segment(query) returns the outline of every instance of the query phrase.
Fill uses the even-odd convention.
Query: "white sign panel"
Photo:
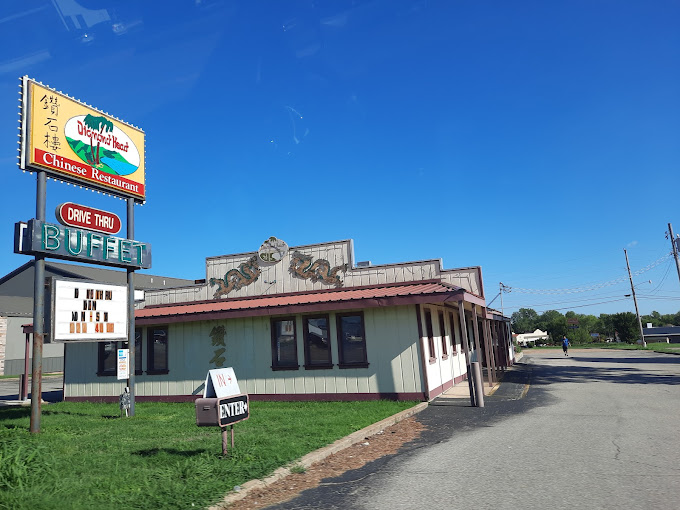
[[[128,286],[108,284],[79,280],[65,280],[53,279],[51,317],[52,340],[58,342],[81,341],[126,341],[128,324]]]
[[[241,394],[237,380],[232,366],[227,368],[215,369],[209,370],[206,380],[203,398],[223,398]]]
[[[117,349],[117,379],[120,380],[129,378],[129,349]]]

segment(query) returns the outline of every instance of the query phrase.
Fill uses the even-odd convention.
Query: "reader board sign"
[[[221,428],[245,420],[249,418],[249,401],[247,393],[227,398],[222,398],[217,401],[218,406],[219,418],[218,424]]]
[[[232,367],[209,370],[206,380],[203,398],[224,398],[233,396],[241,393],[234,371]]]
[[[27,222],[20,222],[15,224],[15,253],[33,255],[38,254],[61,259],[120,267],[142,268],[147,269],[151,267],[151,246],[146,243],[96,233],[75,228],[51,224],[36,219],[32,219]]]
[[[63,225],[79,228],[83,228],[107,234],[115,234],[120,231],[122,224],[120,217],[113,213],[69,202],[65,202],[57,207],[55,213],[57,220]]]
[[[117,349],[117,380],[129,379],[129,349]]]
[[[112,341],[127,341],[128,325],[128,289],[126,285],[117,285],[81,280],[51,278],[51,312],[50,317],[51,339],[55,342],[89,342]]]
[[[53,177],[79,185],[104,191],[112,194],[141,202],[145,201],[145,136],[142,130],[80,102],[24,76],[22,80],[21,109],[21,144],[20,169],[44,170]]]

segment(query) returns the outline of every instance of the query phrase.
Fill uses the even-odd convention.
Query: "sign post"
[[[30,433],[40,433],[42,360],[44,335],[45,269],[45,257],[60,257],[53,252],[61,245],[68,251],[60,258],[72,258],[81,253],[83,236],[77,233],[74,248],[69,228],[64,230],[64,238],[58,239],[59,227],[46,228],[46,187],[47,173],[53,179],[92,189],[127,200],[128,237],[132,240],[134,231],[134,203],[145,201],[145,136],[142,130],[50,88],[24,75],[21,79],[20,119],[20,146],[19,169],[37,173],[36,198],[36,222],[41,225],[43,241],[47,241],[41,250],[38,243],[27,251],[16,250],[24,243],[23,228],[18,229],[20,233],[15,239],[15,252],[34,255],[33,360],[31,390],[31,410]],[[87,254],[92,258],[93,249],[98,249],[103,260],[83,260],[89,262],[128,267],[128,344],[130,348],[129,364],[133,367],[128,378],[131,399],[130,415],[134,415],[134,341],[134,277],[135,263],[132,263],[131,246],[125,239],[118,246],[119,264],[110,259],[115,250],[109,243],[110,237],[89,233]],[[95,224],[79,225],[109,234],[115,233],[115,218],[90,208],[76,208],[71,223],[89,221],[91,214],[95,219]]]

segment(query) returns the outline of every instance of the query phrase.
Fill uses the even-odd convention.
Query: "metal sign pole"
[[[34,295],[33,318],[33,350],[31,386],[31,402],[30,433],[40,433],[42,387],[42,363],[44,332],[45,277],[45,260],[44,255],[35,255],[34,270]],[[37,175],[36,198],[36,219],[46,221],[46,175],[45,171],[39,171]]]
[[[127,384],[129,391],[129,399],[130,404],[129,411],[129,416],[135,416],[135,400],[136,344],[135,326],[134,303],[134,268],[127,268],[128,297],[128,336],[129,358],[129,374]],[[127,202],[127,239],[134,240],[134,199],[128,197]]]

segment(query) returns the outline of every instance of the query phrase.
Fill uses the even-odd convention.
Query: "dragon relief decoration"
[[[225,295],[234,290],[238,290],[257,281],[261,273],[261,269],[258,263],[257,254],[239,265],[238,268],[229,270],[225,275],[223,279],[214,278],[210,278],[209,283],[211,287],[217,285],[218,287],[213,296],[215,298]]]
[[[321,281],[339,287],[343,287],[343,280],[339,277],[338,272],[347,270],[349,266],[345,264],[331,268],[329,261],[324,259],[316,259],[314,262],[312,256],[295,251],[292,255],[289,270],[293,275],[303,279],[309,279],[313,282]]]

